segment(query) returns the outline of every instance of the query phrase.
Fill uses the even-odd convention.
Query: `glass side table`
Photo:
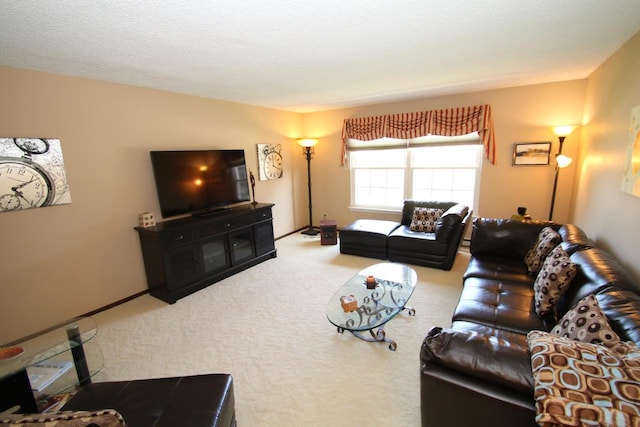
[[[90,342],[97,335],[97,328],[94,319],[90,317],[81,317],[62,325],[57,326],[18,342],[0,348],[0,411],[30,413],[39,412],[39,402],[60,393],[71,392],[91,382],[91,378],[101,371],[104,364],[101,350],[97,344]],[[35,365],[52,361],[70,368],[64,371],[49,384],[35,391],[29,377],[35,382]]]

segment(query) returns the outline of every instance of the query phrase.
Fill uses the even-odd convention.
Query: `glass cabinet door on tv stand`
[[[95,342],[91,342],[97,333],[95,321],[90,317],[82,317],[23,340],[3,347],[4,351],[10,349],[14,356],[0,361],[0,412],[4,411],[28,413],[41,412],[48,400],[55,395],[70,393],[91,382],[92,377],[100,372],[104,364],[101,350]]]
[[[201,246],[204,271],[205,274],[211,274],[225,269],[231,266],[230,260],[228,255],[227,240],[224,236],[218,236],[207,240]]]
[[[254,257],[255,257],[253,232],[252,228],[246,228],[235,232],[229,233],[229,238],[233,260],[233,264],[238,264]]]

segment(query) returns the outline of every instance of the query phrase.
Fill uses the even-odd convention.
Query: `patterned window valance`
[[[479,106],[465,107],[381,116],[345,119],[342,134],[343,141],[342,162],[344,166],[347,151],[356,148],[350,144],[348,140],[369,141],[387,138],[406,140],[430,135],[449,136],[460,136],[477,132],[484,145],[486,158],[495,165],[495,137],[490,105],[481,105]],[[377,148],[381,148],[379,144],[376,144]],[[362,149],[362,143],[358,146]],[[397,147],[397,143],[392,145]]]

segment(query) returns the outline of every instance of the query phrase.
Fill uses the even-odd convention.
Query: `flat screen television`
[[[151,160],[162,218],[188,214],[197,216],[215,213],[226,209],[229,205],[245,202],[250,200],[244,150],[238,149],[220,150],[157,151],[150,151]]]

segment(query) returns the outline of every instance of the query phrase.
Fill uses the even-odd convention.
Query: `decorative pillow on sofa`
[[[560,298],[567,289],[576,272],[576,265],[570,261],[569,257],[561,246],[556,246],[545,260],[534,282],[535,304],[536,313],[541,317],[549,313],[554,309]]]
[[[110,409],[95,411],[64,411],[40,414],[22,414],[0,415],[0,425],[4,426],[33,427],[124,427],[126,424],[122,416],[117,411]]]
[[[612,426],[616,427],[640,425],[640,349],[631,343],[619,343],[626,346],[626,352],[617,352],[604,346],[596,344],[584,343],[541,331],[531,331],[527,336],[531,357],[531,364],[535,387],[534,395],[537,413],[536,422],[543,427],[560,426]]]
[[[552,334],[576,340],[582,342],[605,345],[609,347],[620,341],[619,336],[612,330],[608,321],[605,315],[602,311],[595,296],[589,295],[577,303],[572,309],[568,311],[551,331]]]
[[[544,261],[549,254],[562,240],[561,236],[554,230],[550,227],[544,227],[539,234],[534,244],[525,256],[525,261],[530,275],[534,275],[539,271]]]
[[[436,224],[438,220],[444,212],[445,209],[420,207],[415,207],[413,213],[412,220],[410,226],[410,230],[420,232],[434,232],[436,228]]]

